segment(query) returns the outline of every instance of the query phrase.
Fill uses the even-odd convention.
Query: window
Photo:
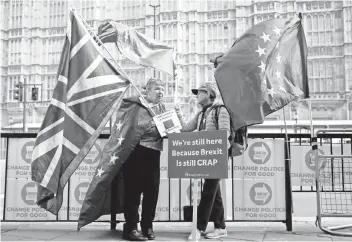
[[[312,44],[313,46],[318,45],[318,33],[313,33],[313,39]]]
[[[217,31],[217,27],[214,23],[212,27],[213,33],[212,34],[214,40],[216,37]]]
[[[325,17],[325,28],[327,29],[331,29],[332,28],[331,19],[331,15],[329,14],[328,13]]]
[[[327,44],[332,44],[332,32],[326,32],[326,40]]]
[[[228,36],[228,27],[226,23],[224,26],[224,37],[227,38]]]
[[[321,62],[320,65],[320,74],[319,72],[320,76],[321,77],[325,78],[326,76],[325,70],[326,72],[325,68],[326,70],[325,62]]]
[[[319,8],[318,7],[317,3],[315,2],[312,3],[312,8],[315,9]]]
[[[315,92],[320,92],[321,91],[320,88],[320,80],[318,79],[319,80],[315,80],[315,85],[316,83],[315,88]]]
[[[212,26],[210,25],[206,26],[208,27],[208,32],[207,30],[208,34],[208,40],[211,39],[212,39]]]
[[[319,30],[324,30],[325,27],[324,18],[322,15],[319,15],[319,21],[318,22],[319,26]]]
[[[330,61],[328,61],[327,65],[327,69],[326,72],[327,70],[326,76],[328,77],[332,77],[333,73],[332,75],[332,62]]]
[[[313,68],[314,66],[313,71],[313,77],[318,77],[319,75],[318,71],[319,73],[319,66],[317,62],[314,62],[314,64]]]
[[[217,30],[218,28],[217,35],[217,39],[223,38],[222,31],[223,28],[221,24],[219,24]]]
[[[319,45],[324,45],[325,43],[325,33],[324,32],[320,32],[319,35]]]
[[[311,16],[307,16],[306,21],[306,25],[307,31],[312,31],[312,20]]]
[[[308,64],[308,76],[312,76],[313,73],[312,70],[313,69],[312,64],[310,61]]]
[[[315,14],[315,16],[313,16],[313,30],[317,30],[318,26],[318,18]]]

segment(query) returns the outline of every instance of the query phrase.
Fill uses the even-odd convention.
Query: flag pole
[[[289,142],[288,137],[287,126],[285,114],[285,107],[283,107],[283,115],[284,121],[285,131],[286,147],[288,152],[288,156],[290,160],[290,153],[288,143]]]
[[[313,120],[312,107],[311,100],[309,97],[308,101],[309,113],[310,125],[311,139],[314,137],[313,124]]]
[[[287,166],[289,177],[290,181],[291,179],[291,160],[289,142],[287,128],[287,126],[285,114],[285,107],[284,105],[283,110],[284,123],[285,129],[285,142],[287,153]],[[291,199],[292,201],[292,187],[293,186],[289,185],[289,190]],[[291,204],[292,214],[293,212],[293,203],[291,203]],[[286,159],[285,161],[285,166],[286,164]],[[291,184],[291,180],[290,183],[288,184]]]
[[[119,64],[118,63],[108,50],[100,39],[95,33],[93,30],[78,12],[73,5],[71,8],[71,10],[73,13],[78,15],[82,22],[90,33],[91,34],[93,35],[95,39],[104,49],[114,61],[118,68],[119,66]],[[150,106],[143,96],[139,90],[135,85],[132,80],[122,68],[119,68],[119,70],[123,75],[125,77],[130,80],[130,82],[132,85],[136,90],[140,97],[143,101],[143,104],[146,105],[151,112],[153,116],[157,115],[155,113]]]

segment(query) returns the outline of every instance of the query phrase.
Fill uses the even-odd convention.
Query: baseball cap
[[[191,90],[194,95],[197,95],[199,90],[205,91],[209,93],[214,97],[218,96],[217,95],[216,88],[214,84],[212,83],[206,83],[202,84],[198,89],[193,89]]]

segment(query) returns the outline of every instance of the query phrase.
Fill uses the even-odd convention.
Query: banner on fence
[[[248,148],[245,153],[241,156],[234,157],[233,168],[233,174],[234,178],[249,179],[274,179],[282,182],[285,177],[284,167],[284,140],[255,140],[251,139],[253,140],[249,140]]]
[[[286,220],[285,197],[285,183],[281,181],[282,182],[277,182],[273,179],[257,179],[253,180],[243,179],[233,180],[233,191],[235,195],[234,200],[234,220],[264,220],[268,221],[273,220]]]
[[[248,143],[248,148],[242,156],[234,157],[233,165],[231,170],[231,163],[229,166],[229,172],[233,172],[233,184],[231,184],[231,180],[227,182],[226,194],[233,194],[234,197],[227,195],[227,204],[232,204],[231,198],[233,199],[234,207],[227,210],[227,218],[232,220],[232,214],[235,220],[282,220],[286,219],[285,208],[285,165],[284,140],[280,139],[268,139],[264,140],[254,139],[250,139]]]
[[[44,209],[37,206],[36,203],[36,196],[37,190],[36,183],[31,181],[27,179],[21,179],[7,178],[7,190],[5,198],[6,201],[5,214],[4,220],[56,220],[56,216],[48,212]]]
[[[5,202],[6,205],[5,210],[5,220],[56,220],[57,217],[36,205],[36,199],[37,187],[36,183],[31,181],[31,158],[35,140],[34,138],[9,138],[8,150],[7,175]],[[60,211],[58,215],[58,219],[65,217],[65,211]],[[67,190],[66,192],[66,198],[67,196]]]
[[[310,145],[305,145],[291,144],[291,180],[293,186],[315,186],[315,170],[317,162],[317,158]],[[322,184],[330,184],[332,181],[332,176],[336,183],[342,184],[342,178],[346,184],[352,182],[350,179],[352,170],[348,168],[351,164],[350,159],[344,159],[345,168],[343,173],[341,168],[343,167],[341,159],[334,159],[333,164],[334,172],[325,171],[321,173],[320,177]],[[351,154],[351,144],[338,144],[324,144],[318,146],[318,150],[319,154],[323,155],[332,154],[338,155],[345,154]],[[327,162],[331,162],[331,159],[320,159],[320,169],[330,168],[332,164],[327,164]]]
[[[248,206],[250,197],[240,198],[250,193],[250,186],[247,181],[262,181],[268,185],[261,186],[253,191],[256,193],[255,199],[264,199],[270,202],[266,204],[253,204],[259,208],[273,208],[280,207],[281,202],[284,206],[284,187],[278,186],[275,178],[281,180],[279,185],[283,185],[284,149],[282,140],[250,140],[249,147],[243,157],[236,157],[233,165],[233,169],[226,170],[231,178],[231,172],[233,172],[236,180],[232,183],[231,179],[223,179],[221,185],[221,190],[227,219],[231,219],[234,212],[235,219],[254,220],[241,212],[233,211],[232,206],[232,200],[237,203],[238,210],[240,211],[241,206]],[[28,205],[22,198],[23,196],[20,192],[16,193],[16,191],[22,191],[24,186],[29,183],[25,188],[27,201],[36,197],[33,193],[36,192],[35,185],[30,179],[30,159],[34,143],[34,139],[19,139],[11,138],[9,141],[9,154],[7,184],[6,205],[6,215],[5,219],[10,220],[30,220],[28,219],[56,220],[56,217],[41,209],[32,201],[32,205]],[[161,154],[161,162],[160,167],[161,171],[160,194],[157,207],[156,221],[175,220],[183,220],[183,207],[191,204],[190,199],[192,179],[167,179],[169,165],[167,157],[168,147],[168,143],[165,139],[164,146],[164,150]],[[63,204],[58,216],[58,220],[77,220],[86,192],[97,165],[99,161],[100,153],[108,139],[99,139],[82,163],[72,176],[70,180],[70,186],[65,186],[64,199]],[[110,220],[110,215],[105,215],[98,220]],[[268,195],[262,191],[271,190],[273,195],[264,198]],[[117,219],[124,220],[123,214],[118,214]],[[280,201],[275,198],[276,194],[280,194]],[[262,218],[274,215],[262,215],[258,214]],[[26,210],[28,214],[27,218],[22,212]],[[36,216],[27,211],[33,211],[38,214]],[[281,215],[277,215],[275,219],[281,219]],[[244,170],[253,172],[244,174]],[[19,146],[22,152],[17,152]],[[274,200],[270,200],[272,196]]]

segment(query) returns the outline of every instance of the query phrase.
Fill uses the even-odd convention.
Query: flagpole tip
[[[71,5],[69,9],[71,11],[69,12],[73,12],[77,9],[73,6],[75,5]]]
[[[302,13],[300,11],[298,14],[298,16],[302,21]]]

